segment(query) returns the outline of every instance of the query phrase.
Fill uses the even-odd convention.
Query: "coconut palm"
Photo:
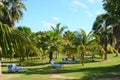
[[[61,45],[62,38],[58,33],[51,31],[50,30],[47,34],[48,42],[49,45],[48,46],[49,51],[51,52],[49,54],[50,62],[53,58],[53,52],[56,51],[61,51],[62,46]]]
[[[2,56],[5,57],[10,57],[8,58],[12,59],[14,55],[18,55],[16,56],[20,58],[20,64],[22,60],[23,61],[26,56],[27,55],[26,50],[28,50],[28,49],[34,53],[38,54],[36,53],[40,54],[39,50],[38,49],[34,43],[28,38],[30,37],[28,37],[22,33],[19,32],[19,31],[12,28],[10,28],[5,24],[0,23],[0,37],[1,35],[0,42],[0,47],[2,51],[2,53],[0,57]]]
[[[63,51],[68,54],[66,55],[71,58],[72,57],[77,53],[76,48],[74,44],[76,38],[74,34],[74,32],[72,32],[68,30],[64,32],[66,33],[63,34],[63,39],[64,39],[63,43],[64,47]]]
[[[51,26],[52,30],[58,35],[59,35],[59,37],[61,40],[61,42],[64,42],[64,40],[62,40],[63,32],[64,34],[65,29],[67,29],[67,27],[63,26],[62,27],[60,23],[59,23],[57,24],[55,25],[57,26]],[[58,51],[56,51],[56,59],[57,59],[59,55],[59,51],[61,52],[61,50]],[[61,43],[60,45],[59,43],[59,48],[62,49]]]
[[[119,3],[120,5],[120,0],[103,0],[103,7],[107,12],[118,20],[120,20],[120,13],[119,15],[120,10],[120,6]]]
[[[4,1],[0,2],[1,5],[2,3],[2,8],[0,10],[0,21],[5,24],[6,24],[10,27],[15,27],[15,22],[19,20],[23,15],[23,12],[22,11],[27,9],[25,7],[21,0],[2,0]]]
[[[98,36],[95,35],[91,32],[87,35],[85,31],[81,29],[80,34],[79,32],[79,36],[80,40],[79,38],[80,43],[77,47],[78,54],[80,55],[82,65],[84,65],[84,55],[89,53],[96,54],[103,54],[104,52],[103,48],[99,45],[96,43],[100,41],[99,40]]]
[[[55,28],[54,26],[51,26],[52,30],[57,33],[61,35],[65,30],[67,27],[63,26],[64,27],[59,26],[61,25],[60,23],[56,24]]]
[[[18,26],[17,29],[23,33],[29,36],[33,33],[32,32],[30,28],[25,26]]]
[[[113,34],[113,30],[112,32],[113,28],[112,26],[114,25],[114,24],[116,20],[115,19],[115,18],[110,15],[106,13],[107,14],[102,14],[98,15],[93,25],[93,29],[94,33],[100,36],[100,43],[103,47],[106,52],[104,58],[106,61],[107,59],[107,48],[108,44],[110,44],[114,46],[116,45],[116,40]]]
[[[46,53],[48,53],[49,57],[49,63],[53,58],[53,53],[56,51],[61,51],[62,47],[61,45],[62,41],[62,39],[61,35],[53,31],[47,31],[43,32],[39,32],[35,33],[36,37],[35,38],[36,41],[35,41],[43,54],[41,54],[45,56]]]

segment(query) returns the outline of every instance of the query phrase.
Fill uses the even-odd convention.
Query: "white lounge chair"
[[[13,67],[14,72],[24,72],[28,70],[24,68],[19,68],[15,65],[17,64],[12,64],[12,69]]]
[[[65,66],[62,64],[55,64],[54,61],[49,62],[51,63],[51,67],[58,67],[63,68]]]

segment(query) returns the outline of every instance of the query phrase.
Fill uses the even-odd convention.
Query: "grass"
[[[118,57],[120,56],[116,57],[115,58],[113,54],[109,54],[111,55],[108,55],[108,60],[104,61],[100,61],[100,59],[95,59],[95,62],[89,62],[88,64],[88,59],[86,62],[84,66],[83,66],[80,64],[64,64],[65,67],[63,68],[49,68],[50,64],[40,64],[36,63],[38,64],[34,66],[26,66],[24,67],[28,69],[27,72],[21,73],[8,73],[7,71],[7,67],[4,65],[7,63],[3,63],[3,65],[2,69],[3,75],[9,76],[11,76],[6,79],[9,80],[34,80],[32,79],[39,80],[92,80],[94,78],[108,78],[119,77],[120,75],[120,57]],[[3,78],[2,80],[7,80]]]

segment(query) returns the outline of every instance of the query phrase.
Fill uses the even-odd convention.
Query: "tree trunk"
[[[84,53],[82,53],[81,56],[82,61],[81,62],[83,67],[84,65]]]
[[[59,55],[59,51],[56,51],[56,59],[58,59]]]
[[[2,75],[2,71],[1,66],[2,68],[1,63],[1,59],[2,49],[0,45],[0,75]]]
[[[92,56],[92,62],[94,62],[95,55],[93,53]]]
[[[2,0],[3,3],[5,0]]]
[[[107,51],[108,39],[106,35],[103,37],[102,36],[102,40],[100,41],[102,41],[102,45],[105,51],[104,58],[104,60],[107,60]]]
[[[1,63],[1,58],[0,60],[0,75],[2,75],[2,71],[1,66],[2,68]]]
[[[117,42],[116,46],[115,46],[119,53],[120,51],[120,47],[119,49],[120,41],[119,43],[120,39],[120,22],[116,24],[113,28],[113,34],[115,37],[117,41]]]
[[[104,58],[104,60],[107,60],[107,53],[105,53]]]
[[[53,53],[54,52],[50,51],[49,56],[49,63],[52,61],[53,57]]]
[[[105,48],[104,60],[107,60],[107,44],[105,44],[104,50]]]

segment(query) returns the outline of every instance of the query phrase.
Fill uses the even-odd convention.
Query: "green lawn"
[[[50,64],[40,64],[33,66],[26,66],[24,67],[28,69],[27,72],[19,73],[8,73],[7,71],[7,67],[6,67],[4,62],[2,68],[3,73],[3,77],[2,78],[1,76],[2,80],[34,80],[32,79],[39,80],[92,80],[94,78],[108,78],[119,77],[120,75],[120,57],[118,56],[119,57],[114,57],[114,55],[112,54],[108,56],[108,60],[106,61],[99,61],[102,59],[96,59],[95,62],[90,62],[86,61],[85,65],[83,66],[80,64],[64,64],[64,68],[49,68]]]

